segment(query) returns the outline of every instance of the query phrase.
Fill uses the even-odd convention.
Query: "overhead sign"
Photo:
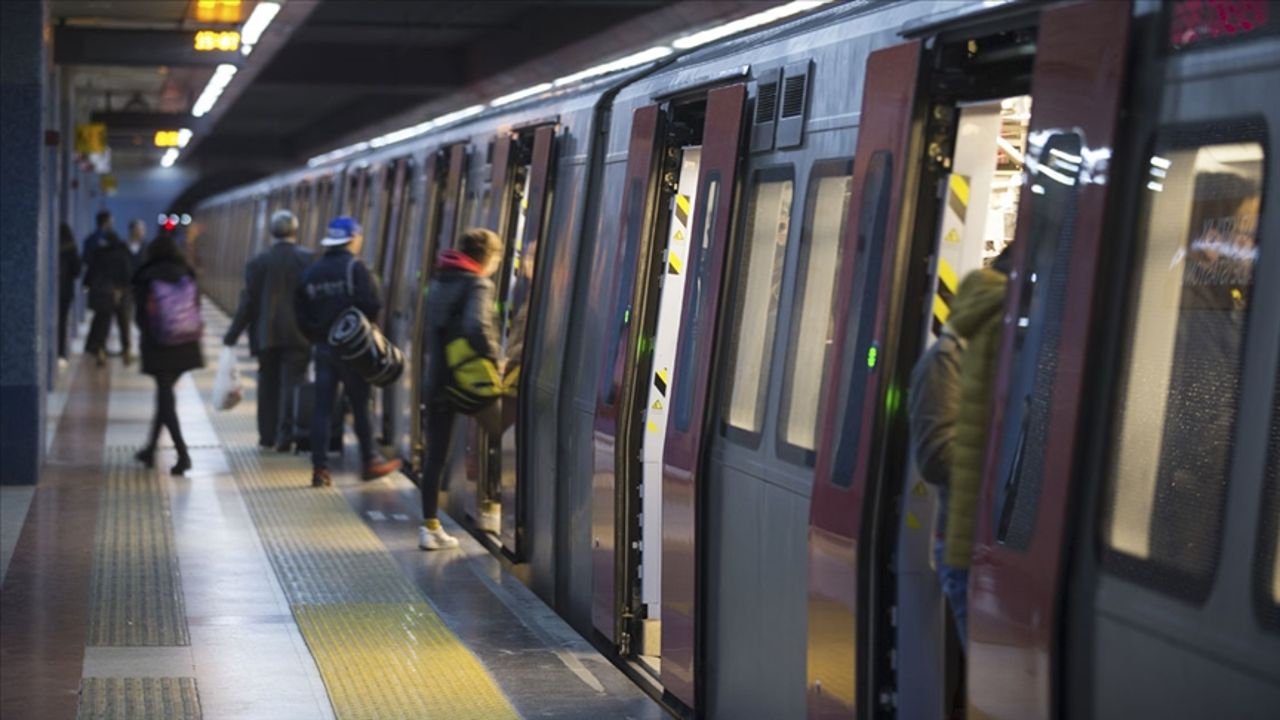
[[[154,139],[154,145],[157,147],[178,147],[180,144],[180,130],[160,130],[155,132]]]
[[[240,22],[242,0],[198,0],[195,7],[196,19],[201,22],[234,24]]]
[[[200,30],[194,35],[194,49],[203,52],[215,51],[222,52],[236,52],[240,46],[240,32],[234,31]]]

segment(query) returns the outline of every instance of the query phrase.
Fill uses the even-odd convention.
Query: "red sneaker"
[[[362,477],[365,480],[371,480],[383,477],[392,473],[399,469],[402,463],[401,459],[384,460],[375,460],[366,465]]]

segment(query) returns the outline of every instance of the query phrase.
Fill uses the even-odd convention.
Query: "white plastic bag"
[[[218,409],[224,411],[232,409],[240,402],[243,396],[243,385],[237,362],[234,348],[224,345],[220,355],[213,387],[212,403]]]

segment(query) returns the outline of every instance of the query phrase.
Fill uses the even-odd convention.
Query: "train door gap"
[[[504,252],[501,268],[494,277],[500,351],[509,371],[520,364],[535,266],[536,241],[526,247],[525,229],[530,209],[528,203],[532,178],[534,134],[537,128],[530,128],[516,134],[513,139],[505,178],[494,177],[489,190],[485,194],[485,211],[487,216],[490,202],[501,203],[497,230],[503,242]],[[503,398],[503,430],[500,436],[490,436],[483,445],[483,482],[479,484],[478,515],[473,518],[478,528],[492,535],[501,549],[517,560],[522,528],[518,518],[519,490],[518,461],[517,405],[515,398]]]
[[[923,147],[925,155],[916,200],[907,307],[902,316],[900,376],[908,379],[913,365],[944,329],[962,279],[970,272],[989,265],[1014,238],[1031,109],[1030,80],[1035,51],[1034,27],[939,43],[934,46]],[[943,532],[945,496],[910,459],[899,463],[902,480],[889,479],[897,498],[886,498],[884,509],[897,515],[884,528],[880,544],[879,584],[894,596],[879,598],[877,617],[885,630],[877,635],[889,639],[880,654],[887,677],[895,677],[892,710],[899,717],[944,716],[963,701],[963,653],[938,573],[935,541]],[[894,447],[907,448],[905,422],[895,431],[903,433]]]
[[[685,298],[685,283],[693,210],[698,200],[696,192],[702,154],[703,125],[706,105],[705,97],[688,102],[668,104],[668,131],[661,149],[659,215],[654,232],[643,295],[648,310],[643,313],[633,417],[638,421],[630,435],[629,457],[638,458],[638,466],[626,475],[631,533],[624,614],[629,618],[632,659],[655,678],[661,678],[662,491],[663,460],[673,368]]]

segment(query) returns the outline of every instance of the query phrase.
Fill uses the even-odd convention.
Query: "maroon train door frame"
[[[916,88],[920,70],[921,42],[913,41],[875,51],[868,58],[847,226],[836,296],[848,299],[838,309],[834,359],[824,381],[837,400],[825,403],[811,505],[808,550],[807,714],[809,718],[853,718],[860,703],[858,675],[865,664],[859,655],[859,553],[865,526],[864,517],[874,421],[882,404],[880,342],[886,333],[895,258],[900,240],[900,221]]]
[[[621,641],[622,623],[618,602],[624,582],[618,556],[619,495],[617,491],[617,452],[625,368],[631,345],[629,321],[635,278],[635,260],[645,237],[651,232],[653,214],[651,204],[655,195],[659,141],[665,126],[659,104],[651,104],[636,109],[633,114],[622,200],[619,236],[608,289],[604,295],[609,306],[605,309],[604,350],[593,424],[592,537],[592,625],[616,646]]]
[[[970,581],[969,634],[971,666],[984,668],[968,675],[970,717],[1048,719],[1055,715],[1059,653],[1055,637],[1062,612],[1058,602],[1064,574],[1066,529],[1071,508],[1070,485],[1074,463],[1098,260],[1101,252],[1107,187],[1107,167],[1117,136],[1132,9],[1128,0],[1114,2],[1077,4],[1043,10],[1034,70],[1030,152],[1057,133],[1073,133],[1081,139],[1080,173],[1072,180],[1077,194],[1066,280],[1068,310],[1063,313],[1057,344],[1057,360],[1041,462],[1038,508],[1027,548],[1018,550],[996,539],[994,513],[999,477],[1003,420],[1016,363],[1037,362],[1035,357],[1015,359],[1013,319],[1019,315],[1028,269],[1028,239],[1042,196],[1030,192],[1037,179],[1030,161],[1022,194],[1006,307],[983,482],[980,496]]]
[[[457,230],[459,211],[467,157],[467,143],[460,142],[449,148],[449,163],[448,174],[445,184],[443,208],[436,248],[440,250],[452,247]]]
[[[490,209],[488,217],[485,219],[486,227],[498,234],[506,242],[506,225],[511,214],[507,211],[510,204],[502,200],[506,197],[506,185],[510,178],[510,166],[511,152],[514,142],[514,137],[510,131],[502,130],[495,136],[491,168],[490,187]]]
[[[712,90],[708,95],[694,222],[684,300],[684,315],[674,363],[671,394],[673,400],[664,448],[662,482],[662,576],[661,679],[665,689],[691,708],[696,708],[698,664],[698,616],[701,573],[698,542],[699,495],[703,493],[702,463],[704,431],[709,423],[707,410],[714,381],[713,368],[724,272],[733,219],[746,92],[744,83]]]

